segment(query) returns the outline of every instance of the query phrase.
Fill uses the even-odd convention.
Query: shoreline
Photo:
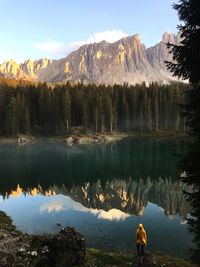
[[[20,134],[16,136],[11,136],[7,137],[3,136],[0,136],[0,144],[17,144],[22,145],[38,143],[43,143],[47,142],[52,143],[64,143],[70,145],[80,144],[79,145],[85,144],[100,143],[98,144],[106,143],[110,143],[122,140],[122,139],[130,137],[141,138],[147,138],[145,137],[152,138],[187,138],[189,134],[181,132],[160,131],[159,133],[153,132],[126,132],[100,133],[94,134],[96,133],[90,133],[72,132],[64,136],[54,135],[56,136],[36,135],[36,136]]]
[[[50,245],[56,241],[55,236],[58,236],[60,234],[52,235],[45,235],[37,236],[25,234],[18,230],[16,230],[16,227],[12,224],[12,220],[4,212],[0,211],[0,240],[1,238],[0,247],[0,266],[19,266],[23,267],[30,266],[41,266],[45,267],[50,266],[55,266],[50,264],[46,265],[44,261],[48,256],[49,251],[48,249]],[[134,267],[138,266],[138,258],[135,253],[129,253],[118,251],[99,250],[92,248],[86,248],[84,245],[83,250],[83,254],[85,253],[84,259],[82,263],[75,266],[90,267],[103,267],[101,266],[110,267],[126,267],[130,266]],[[190,260],[181,258],[177,258],[167,255],[160,253],[154,253],[146,252],[144,258],[144,263],[141,265],[144,267],[151,267],[155,266],[160,267],[164,266],[169,267],[197,267],[196,265],[192,264]],[[42,261],[43,265],[39,265],[37,264]],[[54,249],[59,249],[55,246],[54,244]],[[77,231],[76,234],[80,235]]]

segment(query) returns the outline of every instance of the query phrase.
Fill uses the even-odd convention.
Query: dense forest
[[[0,78],[0,135],[5,136],[9,136],[21,134],[64,135],[71,131],[72,128],[79,127],[85,131],[100,132],[127,131],[147,132],[170,131],[185,131],[185,125],[183,117],[181,115],[181,109],[179,105],[184,103],[185,93],[188,86],[180,83],[175,83],[171,85],[159,85],[153,82],[148,88],[145,84],[132,86],[126,84],[122,85],[106,86],[87,85],[80,84],[72,85],[69,83],[62,85],[49,85],[45,83],[34,84],[34,83],[11,81]]]

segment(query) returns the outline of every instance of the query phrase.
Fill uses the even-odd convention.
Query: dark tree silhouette
[[[189,230],[194,234],[194,241],[196,245],[195,249],[192,250],[192,257],[195,262],[200,263],[200,0],[180,0],[179,3],[174,5],[174,7],[178,12],[179,17],[183,24],[178,26],[180,31],[181,41],[179,45],[172,45],[168,44],[168,46],[171,50],[174,62],[167,62],[168,68],[172,71],[174,75],[180,78],[189,80],[191,87],[188,93],[188,103],[183,107],[185,112],[186,123],[189,127],[189,132],[191,139],[191,143],[188,151],[180,162],[180,168],[186,172],[186,176],[184,179],[185,183],[191,186],[191,192],[186,192],[186,196],[192,207],[191,215],[188,221]]]
[[[69,134],[77,127],[83,131],[95,133],[119,131],[150,132],[158,133],[163,131],[178,132],[183,132],[184,126],[184,122],[179,111],[178,104],[183,104],[184,92],[187,86],[183,84],[161,85],[154,83],[148,87],[144,84],[135,86],[121,85],[108,86],[100,85],[101,86],[77,84],[72,86],[69,83],[62,85],[57,84],[53,86],[42,83],[36,84],[30,84],[23,82],[17,82],[13,83],[9,80],[5,81],[0,79],[0,135],[36,134],[49,135],[64,135]]]

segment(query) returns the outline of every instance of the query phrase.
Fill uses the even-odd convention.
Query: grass
[[[95,249],[90,249],[87,249],[87,253],[85,262],[83,266],[84,267],[94,267],[92,266],[99,267],[123,267],[138,266],[138,264],[136,254],[128,254],[116,251],[102,251]],[[168,267],[196,267],[196,265],[193,265],[189,260],[178,258],[176,258],[161,254],[153,254],[152,257],[154,264],[150,265],[153,266],[161,267],[159,266]],[[144,267],[147,266],[144,263]]]
[[[130,266],[132,261],[133,256],[119,252],[100,251],[100,250],[89,248],[91,249],[87,249],[87,251],[85,263],[83,266],[86,267],[95,266],[99,267],[102,266],[107,267],[115,265],[118,266],[122,267]]]
[[[3,228],[7,227],[7,226],[11,227],[11,225],[14,229],[15,228],[12,224],[12,222],[11,218],[2,211],[0,211],[0,229]]]

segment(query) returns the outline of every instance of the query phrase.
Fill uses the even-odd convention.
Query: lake
[[[12,219],[17,228],[24,232],[32,234],[55,233],[59,231],[58,223],[65,225],[72,225],[82,233],[86,239],[87,247],[93,247],[103,249],[112,249],[129,251],[135,251],[135,232],[138,224],[142,222],[148,234],[148,250],[154,252],[158,251],[177,256],[184,257],[189,255],[188,249],[192,247],[192,236],[188,232],[185,218],[188,216],[190,209],[181,191],[186,187],[177,180],[180,174],[177,169],[178,154],[183,152],[186,148],[187,144],[183,139],[142,137],[144,138],[127,138],[115,143],[82,145],[69,146],[61,143],[40,143],[21,146],[13,144],[0,144],[0,209],[6,212]]]

